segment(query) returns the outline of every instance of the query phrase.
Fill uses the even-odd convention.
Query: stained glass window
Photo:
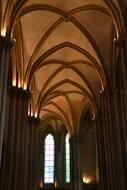
[[[69,140],[69,136],[67,133],[65,141],[65,145],[66,159],[66,183],[69,183],[70,181],[70,147]]]
[[[55,147],[54,142],[54,138],[52,134],[48,134],[45,138],[44,145],[44,183],[54,183],[54,145]]]

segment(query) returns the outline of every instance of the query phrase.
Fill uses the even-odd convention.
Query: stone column
[[[25,91],[16,87],[8,87],[7,105],[6,110],[5,128],[4,139],[4,149],[2,161],[1,178],[0,189],[3,190],[9,190],[11,189],[16,190],[16,189],[20,190],[25,189],[23,190],[28,190],[27,185],[28,187],[28,182],[29,158],[30,136],[30,127],[26,124],[27,119],[28,103],[28,98],[30,97],[30,93],[27,91]]]
[[[100,107],[101,105],[100,113],[97,124],[97,137],[98,147],[99,155],[98,153],[99,161],[100,181],[100,183],[101,189],[106,190],[110,190],[119,189],[119,180],[117,180],[118,176],[118,165],[120,165],[116,162],[116,158],[118,155],[117,148],[118,144],[117,143],[117,139],[115,134],[117,127],[115,123],[114,122],[114,118],[116,119],[118,118],[115,112],[117,108],[114,105],[114,100],[113,95],[111,92],[107,91],[107,92],[101,95],[101,102]]]
[[[124,185],[127,189],[127,183],[125,182],[127,177],[127,44],[126,39],[127,36],[122,36],[123,39],[119,40],[117,43],[118,47],[120,51],[121,58],[121,62],[120,63],[122,67],[122,71],[123,83],[124,85],[122,91],[120,89],[120,93],[117,93],[117,97],[118,102],[119,101],[117,105],[119,111],[119,115],[121,115],[120,120],[119,129],[121,132],[122,133],[120,139],[121,137],[121,147],[123,160],[124,174]],[[120,97],[118,98],[118,95]]]
[[[61,147],[61,143],[58,142],[61,142],[61,137],[59,133],[57,133],[58,137],[57,136],[56,147],[56,153],[55,151],[56,155],[56,169],[55,176],[56,174],[55,179],[55,185],[57,188],[62,186],[63,185],[64,177],[65,173],[64,175],[64,168],[65,170],[64,165],[65,167],[63,156],[65,159],[65,151],[64,147]]]
[[[70,155],[71,171],[71,190],[82,190],[82,170],[81,163],[82,165],[81,150],[81,139],[79,137],[75,136],[71,136],[70,139]]]
[[[95,120],[96,124],[97,140],[98,159],[99,173],[99,189],[101,189],[106,190],[107,186],[106,180],[107,182],[106,167],[106,161],[105,157],[106,158],[105,156],[106,152],[105,154],[104,141],[103,126],[104,125],[103,122],[105,122],[103,119],[99,118]]]
[[[102,187],[101,188],[105,190],[115,190],[113,189],[122,190],[120,189],[125,190],[126,188],[125,175],[125,171],[124,167],[126,168],[124,164],[125,164],[125,158],[126,152],[124,143],[125,141],[124,130],[124,120],[122,116],[121,118],[121,112],[123,113],[122,108],[123,110],[123,105],[121,101],[121,95],[122,91],[118,89],[113,89],[110,91],[105,93],[102,98],[103,102],[101,106],[101,113],[102,113],[101,117],[101,121],[99,121],[98,137],[100,144],[101,145],[98,145],[100,152],[99,156],[101,161],[102,158],[100,169],[101,173],[101,182]],[[123,148],[124,146],[124,150],[123,152]]]
[[[96,125],[97,144],[98,155],[99,173],[99,185],[100,189],[106,190],[109,189],[110,184],[109,183],[109,176],[110,172],[109,171],[109,166],[108,162],[109,162],[107,159],[109,152],[107,149],[108,143],[108,138],[107,140],[108,134],[107,125],[108,120],[107,116],[106,103],[106,98],[105,93],[101,93],[100,96],[100,113],[99,113],[97,118],[95,119]]]
[[[4,125],[5,115],[6,100],[7,86],[8,73],[9,59],[9,55],[10,49],[13,45],[13,41],[9,38],[0,36],[0,167],[1,165],[2,148],[3,142]]]
[[[118,64],[121,64],[122,69],[123,85],[124,85],[123,90],[124,106],[125,113],[124,113],[126,124],[127,122],[127,47],[126,38],[124,39],[122,39],[117,42],[116,42],[120,52],[120,63]],[[125,125],[125,130],[126,140],[127,138],[127,125]]]
[[[115,167],[115,179],[117,183],[117,189],[126,189],[127,187],[126,179],[127,171],[126,166],[127,168],[127,160],[126,153],[127,155],[126,148],[126,136],[125,125],[124,121],[125,119],[124,115],[122,98],[123,94],[123,90],[117,89],[113,89],[112,92],[112,103],[113,121],[113,128],[112,132],[113,144],[113,148]]]
[[[40,147],[38,147],[39,142],[38,144],[39,139],[38,134],[38,127],[40,123],[40,119],[38,118],[33,117],[29,116],[28,119],[28,123],[30,130],[30,142],[29,140],[30,144],[29,158],[28,169],[29,167],[28,172],[28,183],[27,190],[37,190],[41,185],[41,179],[39,182],[39,176],[38,176],[40,172],[40,165],[38,165],[38,160],[39,152],[38,152]]]

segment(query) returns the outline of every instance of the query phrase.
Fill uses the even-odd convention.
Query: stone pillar
[[[41,179],[39,182],[39,175],[40,169],[40,165],[38,165],[38,162],[39,158],[38,160],[39,152],[40,152],[39,149],[41,147],[38,147],[39,142],[37,141],[39,141],[38,132],[38,127],[40,123],[40,119],[38,118],[33,117],[29,116],[28,120],[28,124],[30,129],[30,141],[29,162],[28,167],[29,165],[28,174],[28,183],[27,190],[36,190],[40,187],[41,187],[42,184]]]
[[[13,45],[13,41],[9,38],[0,36],[0,167],[1,165],[2,148],[3,142],[4,125],[5,115],[6,100],[7,86],[8,73],[9,59],[9,53],[10,49]]]
[[[65,159],[65,151],[64,147],[61,147],[61,143],[58,142],[61,142],[61,137],[59,133],[57,133],[58,136],[57,139],[56,143],[57,141],[56,148],[56,166],[57,166],[55,174],[56,174],[55,179],[55,186],[58,187],[62,187],[63,183],[65,179],[64,180],[65,173],[64,175],[65,171],[64,173],[65,170],[64,165],[65,167],[63,156]]]
[[[71,190],[82,190],[82,170],[81,163],[82,165],[81,150],[81,141],[79,137],[75,136],[71,136],[70,139],[70,155],[71,171]]]
[[[121,64],[122,69],[123,85],[124,85],[123,90],[123,95],[124,101],[123,99],[124,103],[124,111],[125,109],[124,113],[126,124],[127,122],[127,63],[126,65],[127,61],[127,47],[126,38],[124,39],[122,39],[117,42],[116,42],[120,52],[120,63],[118,64]],[[126,138],[127,140],[127,125],[125,125],[125,130]]]
[[[108,157],[107,142],[108,144],[107,135],[108,137],[107,132],[107,118],[106,101],[106,97],[104,93],[104,92],[100,94],[100,113],[99,113],[97,118],[95,119],[96,125],[97,144],[98,155],[99,173],[99,185],[100,189],[106,190],[109,189],[109,171],[109,166],[107,158]]]
[[[112,101],[113,123],[112,137],[113,139],[113,148],[115,167],[115,179],[117,183],[117,189],[121,190],[122,189],[126,189],[127,187],[126,179],[127,173],[127,168],[126,170],[127,164],[126,165],[127,161],[126,153],[127,155],[126,148],[126,138],[125,123],[124,110],[123,111],[124,105],[122,99],[123,94],[123,90],[117,89],[113,89],[112,92]]]
[[[126,36],[124,37],[123,35],[123,39],[119,40],[117,44],[120,51],[121,58],[121,62],[120,63],[122,67],[122,72],[123,82],[124,84],[123,91],[120,90],[120,93],[117,93],[117,101],[120,101],[117,104],[118,110],[120,110],[119,113],[119,128],[121,137],[121,150],[123,162],[124,172],[124,185],[126,188],[127,190],[127,183],[125,182],[127,177],[127,49]]]
[[[61,167],[63,166],[63,160],[64,162],[61,150],[56,154],[58,154],[57,165],[58,166],[57,169],[57,185],[58,187],[62,187],[65,181],[65,176],[64,178],[65,174],[65,168]],[[65,155],[64,156],[65,158]]]
[[[104,142],[103,125],[103,121],[104,123],[103,119],[99,118],[95,120],[96,124],[97,140],[98,159],[99,173],[99,189],[107,190],[106,189],[106,185],[107,187],[106,183],[107,179],[106,172],[106,162],[105,155]]]
[[[112,89],[114,90],[108,92],[104,94],[102,98],[103,102],[101,105],[101,116],[100,114],[101,122],[99,119],[98,124],[98,131],[97,129],[98,137],[99,156],[100,166],[101,188],[104,190],[115,190],[113,189],[122,190],[126,190],[125,173],[126,168],[125,163],[126,152],[125,148],[124,119],[122,116],[123,112],[123,107],[124,107],[122,102],[121,95],[122,91],[118,89]]]
[[[7,101],[6,114],[5,124],[4,141],[4,150],[2,159],[1,176],[0,189],[3,190],[12,190],[10,189],[16,190],[16,189],[20,190],[25,189],[23,190],[28,190],[27,185],[28,187],[28,178],[29,172],[28,174],[29,166],[29,158],[30,136],[30,127],[26,124],[27,119],[28,103],[28,98],[30,97],[30,93],[27,91],[25,91],[16,87],[8,87]]]

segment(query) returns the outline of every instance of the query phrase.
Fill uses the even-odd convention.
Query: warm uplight
[[[28,107],[28,116],[30,116],[30,107]]]
[[[115,38],[112,40],[115,42],[117,42],[117,39]]]
[[[4,29],[2,29],[1,34],[1,36],[5,37],[6,35],[6,30]]]
[[[91,182],[91,178],[89,177],[83,177],[83,182],[87,184]]]
[[[21,88],[21,81],[18,81],[18,88]]]
[[[25,82],[23,88],[25,90],[27,90],[27,84]]]
[[[102,87],[100,91],[100,93],[103,93],[104,92],[104,88],[102,84]]]
[[[95,113],[92,118],[92,120],[95,120],[95,116],[96,118]]]
[[[40,183],[40,188],[44,187],[43,186],[42,180]]]
[[[32,110],[30,115],[33,116],[33,112]]]
[[[37,112],[35,112],[35,118],[37,118]]]
[[[55,187],[57,187],[57,181],[55,179]]]
[[[12,86],[16,86],[16,79],[13,79],[12,84]]]

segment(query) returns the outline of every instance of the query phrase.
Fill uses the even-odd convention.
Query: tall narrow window
[[[65,150],[66,156],[65,154],[66,158],[66,183],[69,183],[70,181],[70,147],[69,140],[69,136],[67,133],[65,141]]]
[[[44,183],[54,183],[54,149],[55,147],[54,142],[54,138],[52,134],[48,134],[45,138],[44,145]]]

